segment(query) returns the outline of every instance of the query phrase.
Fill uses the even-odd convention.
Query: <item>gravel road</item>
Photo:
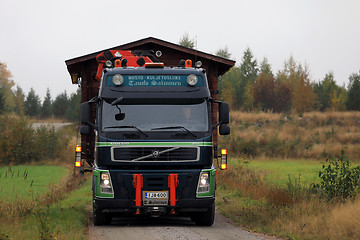
[[[219,214],[216,214],[214,225],[210,227],[201,227],[197,226],[187,218],[166,217],[154,218],[136,217],[118,218],[114,218],[111,225],[107,226],[96,226],[90,225],[89,230],[88,239],[93,240],[128,240],[132,239],[151,240],[218,240],[222,239],[227,240],[249,240],[276,239],[274,238],[249,232],[240,228],[233,226],[228,219]]]

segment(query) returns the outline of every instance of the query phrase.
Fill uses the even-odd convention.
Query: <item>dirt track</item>
[[[92,224],[89,229],[88,239],[93,240],[127,240],[131,239],[152,240],[217,240],[221,239],[228,240],[250,240],[273,239],[273,238],[249,232],[240,228],[236,227],[229,223],[229,220],[219,214],[216,214],[214,226],[208,227],[201,227],[197,226],[187,218],[164,217],[158,218],[137,218],[133,217],[129,218],[114,218],[112,224],[108,226],[100,226],[94,227]]]

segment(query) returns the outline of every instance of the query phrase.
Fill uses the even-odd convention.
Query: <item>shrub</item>
[[[23,116],[12,116],[8,114],[4,115],[0,115],[0,131],[2,134],[2,138],[0,138],[0,164],[20,164],[49,159],[60,158],[64,153],[69,141],[69,136],[63,136],[61,132],[54,131],[54,128],[49,129],[44,126],[34,130],[29,122],[28,118]]]
[[[318,174],[321,180],[320,184],[313,185],[315,188],[319,190],[321,194],[325,195],[328,200],[333,199],[339,199],[343,201],[349,198],[355,197],[359,190],[360,170],[360,165],[352,169],[349,158],[345,155],[345,151],[341,149],[341,155],[335,159],[334,157],[326,159],[327,165],[323,164],[322,169]]]
[[[257,154],[257,149],[259,145],[254,139],[246,140],[244,140],[240,138],[238,138],[237,141],[236,146],[238,153],[247,157],[255,157]]]

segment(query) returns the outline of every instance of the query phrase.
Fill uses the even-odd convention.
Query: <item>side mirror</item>
[[[230,133],[230,127],[227,125],[222,124],[221,126],[220,124],[219,130],[219,134],[222,135],[229,135]]]
[[[91,104],[89,102],[85,102],[81,104],[81,123],[86,124],[90,124],[91,126]]]
[[[90,126],[88,125],[84,125],[80,127],[80,134],[83,135],[90,135]]]
[[[229,104],[224,102],[223,101],[220,105],[219,103],[219,120],[220,124],[228,124],[229,122]]]

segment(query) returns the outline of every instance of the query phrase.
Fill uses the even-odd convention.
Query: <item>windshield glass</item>
[[[102,130],[106,132],[123,131],[180,131],[203,132],[207,132],[209,128],[208,109],[206,100],[205,102],[198,104],[174,105],[120,105],[114,106],[104,101],[102,107]]]

